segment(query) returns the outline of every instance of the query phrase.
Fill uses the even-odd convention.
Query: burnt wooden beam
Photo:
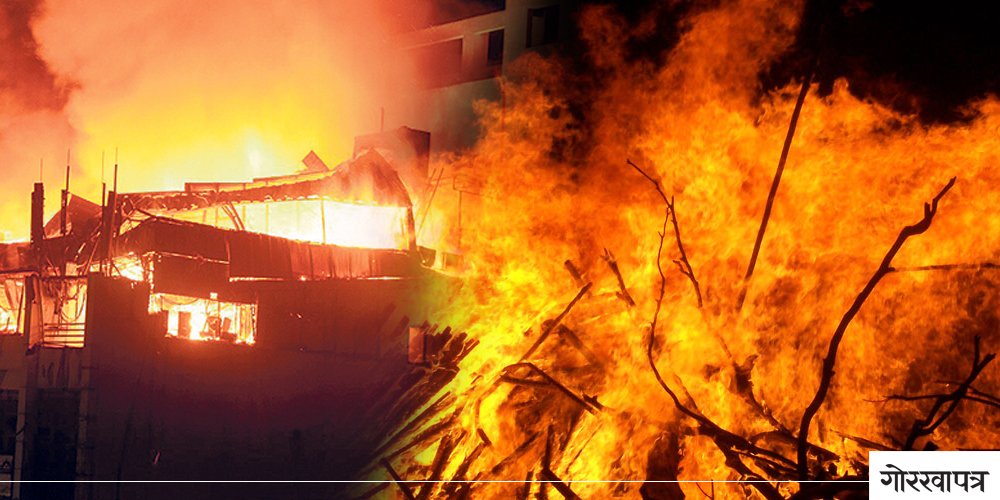
[[[595,398],[586,396],[577,396],[574,392],[532,363],[523,362],[513,364],[505,367],[502,371],[500,379],[511,383],[537,386],[542,385],[549,385],[557,389],[589,412],[594,413],[598,410],[603,409],[603,406],[598,403]],[[508,373],[519,368],[526,368],[541,376],[545,380],[542,382],[512,376]]]
[[[585,345],[573,331],[564,325],[560,325],[556,330],[557,334],[571,344],[576,350],[580,352],[589,363],[596,366],[603,366],[603,364],[599,357],[588,347]]]
[[[383,458],[379,462],[389,473],[395,483],[400,489],[407,500],[416,500],[409,488],[392,466],[389,461]]]
[[[540,475],[545,482],[547,482],[542,484],[551,484],[566,500],[583,500],[574,491],[548,468],[543,468]]]
[[[565,318],[575,305],[586,293],[592,287],[592,283],[589,282],[582,287],[578,293],[563,310],[552,322],[549,326],[545,328],[540,336],[522,356],[519,361],[524,361],[534,353],[540,346],[555,327]]]
[[[619,285],[620,293],[617,295],[630,307],[635,306],[635,302],[629,293],[627,289],[616,259],[613,253],[605,247],[602,257],[615,276]]]
[[[564,262],[564,266],[570,274],[574,281],[577,287],[583,287],[585,284],[582,275],[578,269],[575,265],[571,260],[568,259]]]

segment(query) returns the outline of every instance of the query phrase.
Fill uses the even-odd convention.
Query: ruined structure
[[[172,498],[219,494],[211,488],[183,491],[153,483],[23,483],[19,481],[347,479],[376,438],[364,432],[371,406],[408,369],[409,326],[423,324],[430,308],[433,288],[447,286],[448,278],[425,267],[415,241],[412,202],[398,174],[374,149],[330,171],[321,161],[290,177],[263,178],[248,183],[188,184],[183,191],[120,194],[110,190],[101,206],[67,194],[59,213],[43,227],[43,185],[35,184],[31,241],[2,248],[4,293],[0,295],[0,406],[5,414],[0,444],[6,471],[15,484],[3,494],[17,498]],[[240,496],[273,495],[277,490],[247,486]],[[421,328],[413,328],[414,342],[424,350]],[[318,492],[329,491],[330,485],[314,485]]]

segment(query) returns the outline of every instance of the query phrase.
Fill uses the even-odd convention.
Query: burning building
[[[4,246],[3,293],[0,303],[4,420],[3,450],[10,496],[18,498],[128,498],[173,497],[178,492],[125,483],[107,484],[93,481],[346,479],[378,441],[372,412],[384,393],[446,346],[453,336],[436,336],[427,323],[435,293],[450,287],[451,279],[424,266],[429,250],[417,248],[411,198],[395,169],[373,148],[331,170],[310,153],[303,173],[242,183],[187,184],[182,192],[108,193],[102,207],[64,191],[61,210],[42,226],[43,185],[36,184],[33,200],[31,242]]]
[[[227,479],[244,477],[314,479],[344,472],[364,482],[343,493],[358,499],[471,498],[812,499],[865,497],[872,451],[997,449],[1000,376],[994,354],[1000,347],[1000,226],[997,159],[999,120],[996,16],[895,2],[731,0],[584,5],[569,18],[546,2],[480,2],[492,11],[404,36],[411,54],[450,69],[419,96],[477,113],[478,137],[452,154],[431,160],[427,201],[450,180],[458,195],[453,246],[464,251],[463,283],[434,322],[451,326],[437,335],[428,314],[400,310],[420,283],[448,280],[422,269],[431,259],[419,245],[425,208],[408,211],[374,155],[358,151],[362,198],[344,194],[341,174],[315,165],[300,175],[235,184],[191,183],[183,192],[118,195],[101,206],[67,200],[66,225],[33,217],[33,243],[4,248],[10,275],[3,304],[13,349],[1,353],[11,363],[3,403],[18,412],[3,440],[22,479],[43,470],[50,477]],[[509,44],[549,40],[549,19],[576,23],[579,53],[525,52],[514,62]],[[77,484],[80,497],[170,495],[167,485]],[[340,219],[361,218],[393,229],[376,237],[337,231]],[[496,99],[471,105],[466,97],[499,82]],[[404,131],[367,141],[376,148],[420,135]],[[59,484],[23,484],[27,494],[56,495]],[[939,20],[964,50],[943,50]],[[455,144],[465,142],[472,128],[457,120]],[[324,496],[325,492],[261,492],[265,496]],[[24,267],[46,255],[47,270],[47,275]],[[507,17],[532,25],[516,37]],[[354,388],[363,386],[383,395],[369,398]]]

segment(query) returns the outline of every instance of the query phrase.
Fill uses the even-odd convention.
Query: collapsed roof
[[[354,159],[343,163],[330,171],[299,174],[255,179],[248,183],[188,183],[183,191],[135,193],[122,194],[122,206],[126,209],[137,209],[147,211],[163,211],[186,210],[246,202],[287,201],[307,199],[324,199],[362,205],[412,208],[412,203],[404,184],[395,170],[379,153],[373,149]]]

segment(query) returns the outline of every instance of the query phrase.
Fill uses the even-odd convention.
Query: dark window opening
[[[506,6],[506,0],[479,0],[475,1],[461,0],[437,0],[430,3],[430,11],[429,20],[431,25],[439,25],[486,14],[505,10]]]
[[[504,29],[499,29],[488,33],[487,65],[492,66],[502,64],[503,58]]]
[[[539,46],[558,41],[559,9],[558,5],[536,9],[528,9],[527,44],[528,48]]]

